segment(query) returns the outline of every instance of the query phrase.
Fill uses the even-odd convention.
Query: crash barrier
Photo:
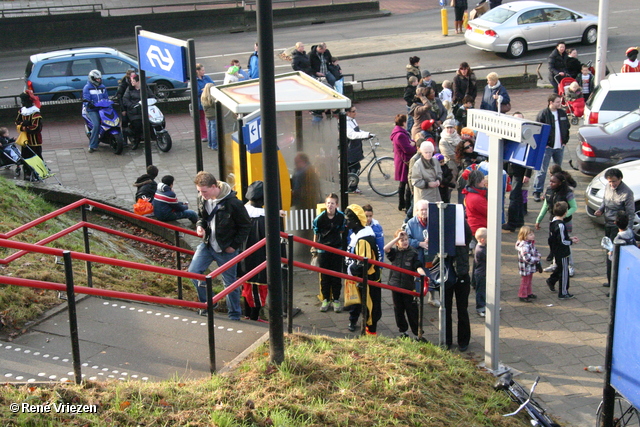
[[[39,253],[63,259],[65,274],[65,284],[0,275],[0,283],[11,285],[53,290],[66,294],[67,298],[75,383],[81,383],[81,363],[80,359],[75,294],[81,294],[206,310],[209,351],[210,373],[216,373],[214,318],[214,306],[229,294],[266,268],[267,260],[261,263],[218,294],[213,295],[213,279],[266,245],[266,239],[261,240],[206,276],[182,270],[180,254],[193,255],[193,251],[179,247],[179,233],[197,235],[194,231],[141,216],[88,199],[82,199],[0,235],[0,247],[16,249],[15,253],[0,260],[0,264],[9,264],[29,253]],[[285,313],[292,314],[287,316],[289,333],[293,332],[293,271],[295,267],[330,275],[360,283],[362,288],[361,295],[367,295],[367,286],[374,286],[419,297],[419,339],[423,334],[424,298],[428,284],[427,278],[423,277],[419,293],[376,282],[368,282],[367,276],[360,278],[314,266],[294,260],[294,242],[331,252],[363,262],[365,272],[371,264],[419,277],[418,273],[406,270],[374,260],[370,260],[348,252],[326,246],[312,241],[281,232],[280,236],[288,245],[287,257],[280,260],[287,268],[285,300]],[[97,263],[174,276],[178,279],[178,292],[177,299],[93,288],[91,268],[92,263]],[[90,228],[127,239],[175,251],[177,256],[175,268],[162,267],[90,254]],[[166,244],[87,222],[87,211],[94,208],[172,229],[175,233],[175,245]],[[81,221],[33,244],[9,240],[35,227],[77,208],[81,209],[82,216]],[[204,281],[206,285],[207,297],[206,303],[182,300],[182,278]],[[79,229],[83,230],[85,252],[71,251],[45,246]],[[73,260],[86,262],[87,286],[74,286]],[[365,304],[362,311],[362,335],[369,315]]]

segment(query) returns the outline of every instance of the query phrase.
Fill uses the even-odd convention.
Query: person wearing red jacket
[[[462,191],[465,195],[465,204],[468,223],[474,236],[477,229],[483,227],[487,228],[487,214],[488,210],[487,191],[487,178],[480,170],[473,170],[469,175],[469,185]]]

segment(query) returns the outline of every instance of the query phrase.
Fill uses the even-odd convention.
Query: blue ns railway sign
[[[188,77],[187,68],[187,42],[178,39],[147,31],[141,30],[138,35],[138,55],[140,68],[148,72],[150,72],[180,81],[187,81]]]

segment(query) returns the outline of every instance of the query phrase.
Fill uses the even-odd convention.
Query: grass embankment
[[[505,418],[501,415],[512,411],[514,406],[505,394],[492,389],[493,378],[488,374],[481,372],[469,361],[432,345],[387,338],[339,339],[295,334],[286,338],[286,361],[277,368],[268,364],[267,346],[263,346],[231,373],[206,380],[182,382],[178,380],[155,383],[123,382],[54,385],[50,387],[26,386],[4,386],[0,394],[0,425],[11,426],[216,426],[220,427],[243,426],[415,426],[425,427],[524,426],[528,424],[523,417]],[[31,404],[58,403],[97,405],[97,414],[14,414],[9,411],[9,404],[27,402]]]
[[[0,284],[0,332],[5,336],[15,335],[30,321],[35,319],[49,308],[60,303],[57,292]],[[175,277],[92,263],[93,286],[98,288],[177,298],[177,283]],[[39,196],[18,187],[11,181],[0,177],[0,210],[2,217],[0,224],[0,233],[6,233],[59,208],[45,201]],[[101,232],[93,231],[90,238],[91,254],[168,267],[175,266],[175,254],[169,250],[151,248]],[[34,253],[23,256],[7,265],[0,265],[0,275],[24,278],[65,284],[64,268],[52,256]],[[11,239],[29,243],[35,243],[80,221],[80,211],[76,210],[35,227]],[[101,225],[150,238],[154,238],[138,227],[102,214],[91,213],[94,222],[98,221]],[[47,246],[74,251],[84,252],[83,236],[79,229]],[[85,262],[74,261],[74,284],[82,286],[87,286]],[[183,281],[184,299],[196,299],[195,292],[189,281]],[[0,258],[5,258],[17,251],[0,247]]]

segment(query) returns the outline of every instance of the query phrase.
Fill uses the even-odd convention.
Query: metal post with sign
[[[136,33],[137,51],[140,71],[150,72],[179,81],[191,80],[191,101],[193,108],[197,172],[203,170],[201,139],[199,123],[197,78],[195,70],[195,45],[192,39],[185,41],[171,37],[143,30],[140,26],[136,26]],[[151,164],[149,133],[145,133],[145,149],[147,153],[147,165]],[[146,97],[143,95],[143,111],[146,111]],[[143,94],[146,87],[145,81],[141,81],[143,90]],[[148,121],[146,112],[143,116]]]

